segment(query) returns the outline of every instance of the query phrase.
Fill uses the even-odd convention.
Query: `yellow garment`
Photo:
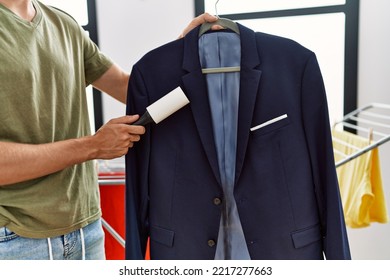
[[[346,223],[350,228],[359,228],[369,226],[371,222],[375,222],[384,223],[388,222],[388,218],[385,200],[382,183],[378,148],[375,148],[338,167],[337,172]],[[352,154],[370,144],[369,139],[344,131],[332,130],[335,161],[337,162],[345,158],[340,153],[347,155]]]

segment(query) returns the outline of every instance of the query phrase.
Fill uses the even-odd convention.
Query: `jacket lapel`
[[[236,162],[236,167],[235,182],[237,183],[243,167],[250,133],[250,129],[255,106],[255,103],[258,93],[261,74],[261,70],[257,69],[260,64],[260,59],[258,52],[254,31],[247,28],[239,24],[241,43],[241,62],[240,85],[239,110],[238,121],[237,147]]]
[[[201,71],[201,69],[198,52],[198,29],[197,27],[184,38],[184,46],[183,67],[188,73],[183,76],[182,79],[185,91],[190,102],[190,105],[196,125],[203,147],[208,159],[209,163],[218,182],[221,186],[221,181],[220,176],[214,138],[213,133],[211,112],[210,110],[208,97],[206,80]]]

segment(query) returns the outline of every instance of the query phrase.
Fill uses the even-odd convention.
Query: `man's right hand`
[[[125,155],[128,151],[129,148],[133,147],[134,142],[138,142],[141,138],[141,135],[145,133],[145,128],[142,126],[130,125],[140,118],[137,114],[132,116],[125,116],[117,118],[111,120],[99,129],[96,134],[92,136],[92,148],[96,153],[92,155],[94,159],[111,159],[119,157]]]

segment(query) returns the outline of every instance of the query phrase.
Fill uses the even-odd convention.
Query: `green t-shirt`
[[[33,144],[48,143],[68,139],[82,137],[91,134],[89,122],[86,95],[86,87],[102,75],[113,63],[101,53],[97,47],[75,20],[65,13],[32,0],[36,10],[36,15],[32,22],[25,21],[0,4],[0,141]],[[61,235],[82,227],[98,219],[101,214],[95,162],[89,161],[40,178],[7,186],[0,186],[0,227],[5,226],[19,235],[34,238],[42,238]]]

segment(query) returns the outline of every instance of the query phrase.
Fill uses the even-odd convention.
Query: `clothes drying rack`
[[[390,139],[390,105],[378,103],[372,103],[357,109],[344,116],[341,120],[335,123],[333,129],[343,129],[359,135],[368,137],[370,141],[369,145],[363,148],[356,148],[352,154],[342,156],[344,157],[339,161],[335,163],[336,168],[379,146],[389,141]],[[125,180],[124,176],[114,176],[116,177],[104,178],[99,178],[99,185],[121,185],[125,184]],[[125,248],[125,241],[102,217],[102,226]],[[333,138],[333,141],[340,141],[340,140]],[[334,150],[335,154],[340,151]]]
[[[354,133],[363,137],[367,137],[370,144],[363,148],[359,148],[350,146],[353,150],[352,154],[345,155],[335,149],[334,152],[342,156],[342,159],[336,162],[336,168],[348,162],[373,149],[389,141],[390,139],[390,105],[379,103],[372,103],[352,111],[344,116],[343,119],[335,123],[333,129],[342,129]],[[334,137],[331,139],[341,144],[349,145]]]

